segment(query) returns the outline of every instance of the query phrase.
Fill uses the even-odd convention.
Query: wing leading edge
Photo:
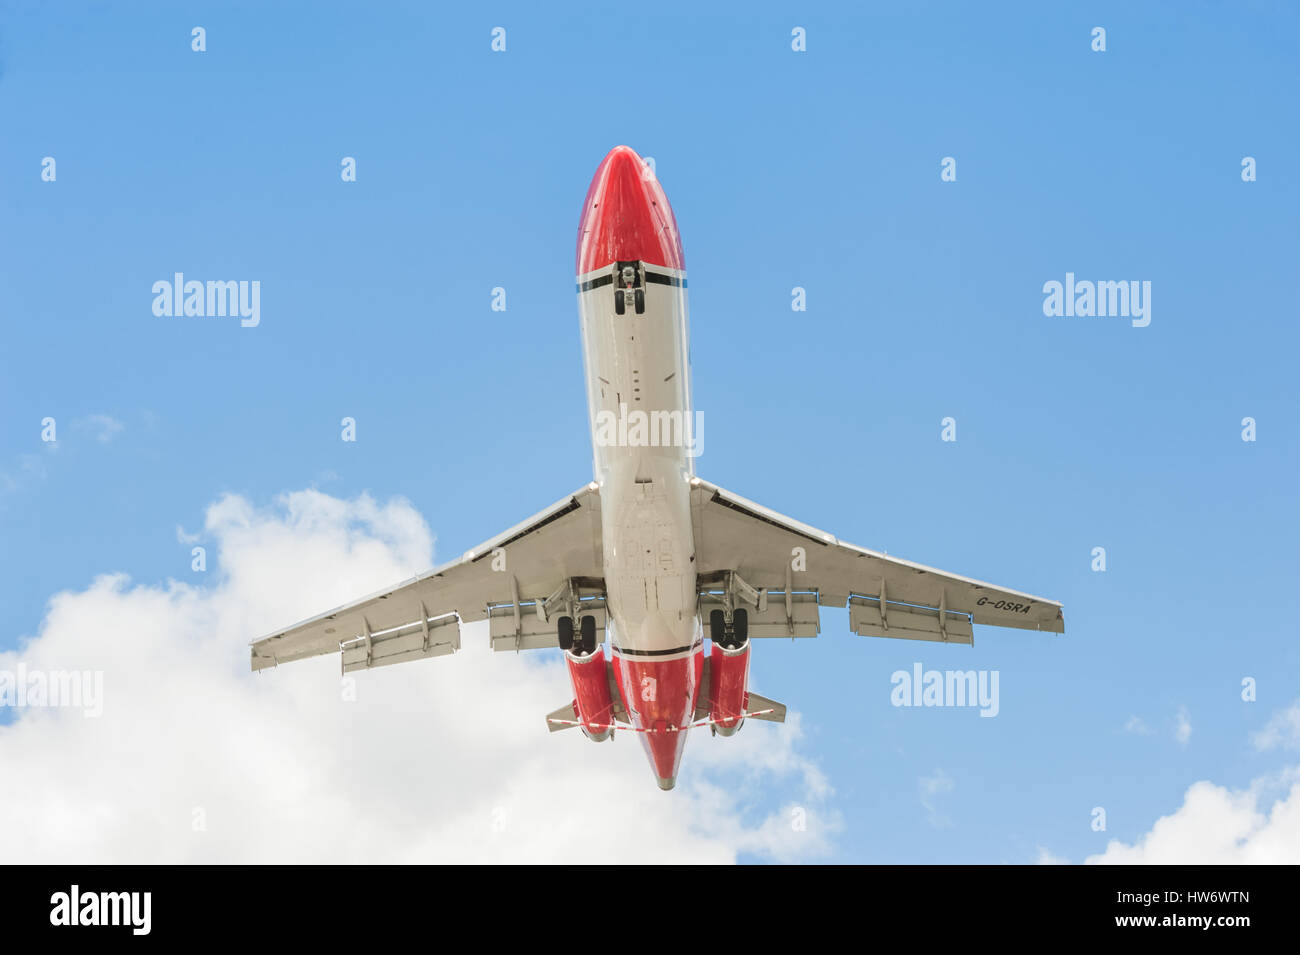
[[[524,649],[556,645],[545,626],[545,600],[573,582],[603,577],[599,496],[594,485],[587,485],[520,524],[479,545],[456,560],[376,594],[355,601],[253,642],[250,651],[253,671],[341,650],[344,672],[450,653],[460,647],[459,623],[493,617],[493,647],[499,649]]]
[[[1064,633],[1062,604],[857,547],[696,477],[692,478],[691,503],[702,609],[751,603],[749,634],[756,637],[812,637],[819,632],[818,606],[849,607],[851,630],[862,635],[972,644],[974,624]],[[602,539],[599,495],[590,484],[440,568],[257,640],[250,646],[253,671],[341,650],[344,672],[452,653],[460,647],[460,622],[490,619],[492,647],[499,650],[555,646],[553,610],[579,602],[604,627]]]
[[[692,513],[703,600],[749,602],[751,636],[814,636],[818,629],[816,606],[849,607],[851,629],[863,635],[972,644],[972,624],[1064,633],[1062,604],[847,544],[830,534],[780,514],[698,478],[692,478]]]

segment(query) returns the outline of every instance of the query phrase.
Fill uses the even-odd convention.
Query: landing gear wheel
[[[572,650],[574,643],[574,625],[572,617],[566,616],[560,616],[557,621],[558,641],[560,649],[564,651],[568,651]]]
[[[725,620],[725,616],[723,611],[719,609],[712,610],[709,617],[710,635],[710,639],[715,643],[726,646]]]
[[[594,616],[587,615],[582,617],[580,622],[581,642],[581,651],[585,656],[595,652],[596,646],[596,622]]]
[[[625,296],[625,292],[621,289],[617,289],[615,292],[615,310],[617,315],[624,315],[626,307]]]
[[[643,314],[645,310],[645,289],[637,288],[634,293],[634,305],[636,314]]]
[[[744,645],[748,638],[748,614],[746,609],[736,609],[733,613],[732,638],[731,648],[738,648]]]

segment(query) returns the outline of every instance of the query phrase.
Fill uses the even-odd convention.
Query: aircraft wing
[[[750,636],[770,637],[816,636],[819,628],[817,606],[849,607],[851,629],[862,635],[973,644],[972,623],[1062,633],[1064,628],[1062,604],[854,546],[698,478],[692,478],[691,503],[702,606],[706,620],[711,600],[718,606],[730,598],[736,607],[748,607]]]
[[[250,647],[253,671],[322,654],[342,652],[343,672],[451,653],[460,647],[459,622],[491,619],[492,648],[500,650],[556,646],[554,611],[580,599],[583,612],[597,616],[598,630],[604,630],[603,599],[603,574],[600,505],[596,485],[588,485],[449,563],[376,594],[355,601],[258,640]]]

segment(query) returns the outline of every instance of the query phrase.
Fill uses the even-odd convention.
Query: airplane
[[[673,789],[689,730],[707,725],[714,736],[732,737],[748,719],[784,722],[787,707],[751,691],[748,682],[752,639],[817,637],[820,607],[849,608],[849,630],[859,635],[972,645],[974,624],[1064,633],[1062,604],[857,547],[697,477],[693,466],[700,438],[692,411],[685,258],[675,215],[651,165],[628,146],[617,146],[599,164],[586,195],[577,235],[576,282],[593,450],[593,479],[564,499],[437,569],[252,642],[251,663],[254,672],[325,653],[340,653],[343,674],[443,655],[460,650],[460,623],[487,620],[493,651],[560,648],[570,677],[571,700],[545,718],[552,733],[576,727],[596,743],[630,730],[641,740],[659,788]]]

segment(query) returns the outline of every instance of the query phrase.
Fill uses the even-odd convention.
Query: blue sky
[[[219,3],[64,6],[8,3],[0,23],[0,600],[0,652],[38,632],[50,596],[118,570],[143,583],[195,578],[177,528],[200,532],[206,507],[227,492],[264,506],[289,489],[408,498],[430,523],[441,562],[566,495],[591,475],[572,268],[579,205],[600,157],[620,142],[654,158],[682,231],[690,281],[695,406],[706,416],[701,476],[854,543],[1064,602],[1066,635],[978,629],[974,650],[852,637],[843,611],[824,610],[819,640],[756,646],[752,685],[797,709],[844,823],[833,858],[846,861],[1033,861],[1040,846],[1074,860],[1145,833],[1199,779],[1235,788],[1288,765],[1283,753],[1253,749],[1249,736],[1297,695],[1300,654],[1286,604],[1297,576],[1296,256],[1295,9],[1283,4],[907,5],[665,4],[624,9],[495,4],[483,10]],[[151,284],[174,274],[261,280],[261,324],[153,316]],[[924,666],[1000,671],[1001,713],[891,707],[890,673]],[[1044,317],[1042,284],[1065,276],[1152,282],[1152,321]],[[58,420],[57,450],[39,440],[44,417]],[[926,809],[923,779],[951,780]],[[342,416],[357,419],[357,443],[338,440]],[[340,182],[341,157],[356,157],[358,182]],[[490,52],[491,28],[507,28],[507,52]],[[192,26],[206,27],[207,52],[190,51]],[[957,182],[940,182],[942,157],[957,159]],[[1242,157],[1256,157],[1259,181],[1242,182]],[[1258,679],[1258,702],[1241,701],[1242,678]],[[1174,738],[1180,707],[1193,727],[1185,744]],[[790,311],[793,286],[807,289],[807,312]],[[1108,832],[1090,829],[1094,806],[1107,807]],[[939,440],[943,417],[957,419],[957,442]],[[807,52],[790,50],[792,27],[807,29]],[[489,310],[494,286],[507,289],[507,311]],[[1106,27],[1107,51],[1091,51],[1092,27]],[[1241,441],[1243,417],[1257,419],[1258,441]],[[1095,546],[1107,548],[1107,571],[1090,570]],[[57,181],[41,181],[44,156],[57,159]],[[1124,732],[1136,715],[1152,732]]]

